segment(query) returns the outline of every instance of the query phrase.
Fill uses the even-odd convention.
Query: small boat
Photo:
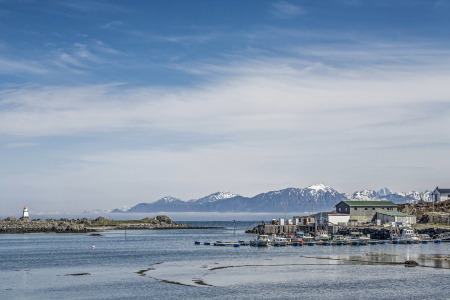
[[[365,237],[362,233],[356,232],[355,232],[351,235],[346,237],[347,241],[348,244],[359,245],[367,245],[370,240],[370,238],[366,236]]]
[[[288,243],[289,242],[287,238],[279,237],[278,237],[274,234],[271,242],[272,246],[286,246]]]
[[[314,238],[315,241],[328,241],[330,240],[330,236],[326,232],[320,231],[321,232],[316,232],[316,236]]]
[[[402,229],[401,235],[391,235],[391,239],[392,241],[396,240],[400,243],[398,244],[417,244],[420,242],[420,238],[418,234],[416,234],[412,228],[404,228],[406,229]]]
[[[268,235],[257,235],[254,239],[250,241],[250,245],[253,246],[269,246],[270,240],[269,242]]]
[[[334,235],[331,240],[331,242],[330,240],[331,245],[347,245],[347,241],[344,237],[343,235]]]

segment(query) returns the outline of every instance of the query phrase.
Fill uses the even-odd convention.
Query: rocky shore
[[[32,233],[52,233],[50,232],[59,233],[83,233],[95,231],[87,228],[84,224],[79,224],[68,222],[64,220],[47,220],[35,219],[31,220],[27,219],[21,219],[17,220],[13,217],[9,217],[4,220],[0,220],[0,234],[9,234]]]
[[[141,220],[131,220],[123,221],[107,219],[100,217],[95,219],[79,218],[70,220],[66,218],[62,218],[58,220],[52,219],[41,220],[37,219],[22,218],[18,220],[12,216],[4,220],[0,220],[0,234],[42,233],[83,233],[110,230],[124,230],[147,229],[151,230],[168,229],[215,229],[219,227],[195,227],[184,224],[178,224],[166,216],[158,216],[155,218],[145,218]]]

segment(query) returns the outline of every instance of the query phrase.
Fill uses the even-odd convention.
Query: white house
[[[350,218],[350,214],[347,214],[335,212],[323,212],[315,214],[315,220],[316,218],[318,224],[322,224],[326,223],[328,224],[332,223],[333,224],[344,223],[348,222]]]
[[[450,189],[443,189],[436,187],[436,188],[431,194],[431,201],[438,202],[448,200],[450,200]]]

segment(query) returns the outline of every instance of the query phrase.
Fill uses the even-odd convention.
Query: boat
[[[254,239],[250,241],[250,245],[253,246],[269,246],[270,240],[269,242],[268,235],[257,235]]]
[[[415,233],[413,229],[411,228],[405,228],[404,230],[403,228],[400,235],[391,235],[391,240],[394,241],[398,241],[400,245],[401,244],[418,244],[420,241],[419,235]]]
[[[330,242],[331,245],[347,245],[347,239],[345,239],[343,235],[335,235],[333,236],[332,237],[332,238]]]
[[[288,244],[289,240],[286,238],[282,237],[278,237],[274,234],[271,242],[272,246],[286,246]]]
[[[353,232],[350,236],[346,236],[345,239],[347,240],[347,244],[360,245],[367,245],[370,240],[370,238],[366,236],[359,232]]]
[[[314,237],[309,234],[305,234],[304,232],[296,232],[294,237],[297,239],[301,239],[301,241],[306,243],[311,242],[315,241],[314,240]]]
[[[316,231],[316,236],[314,238],[315,241],[329,241],[330,239],[330,235],[329,237],[328,233],[321,231],[317,232]]]

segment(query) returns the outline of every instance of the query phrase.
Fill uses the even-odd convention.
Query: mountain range
[[[405,203],[405,194],[407,203],[419,201],[421,199],[428,199],[430,192],[426,190],[424,193],[412,191],[407,193],[398,193],[386,188],[377,191],[373,190],[364,190],[350,194],[340,193],[331,187],[320,184],[316,184],[305,188],[287,188],[282,190],[263,193],[257,195],[253,197],[246,197],[228,192],[218,192],[202,198],[186,201],[176,198],[168,196],[151,203],[140,203],[130,208],[114,209],[110,213],[135,213],[158,212],[236,212],[257,213],[284,212],[287,208],[290,212],[329,211],[334,210],[334,206],[341,201],[391,201],[395,203]]]

